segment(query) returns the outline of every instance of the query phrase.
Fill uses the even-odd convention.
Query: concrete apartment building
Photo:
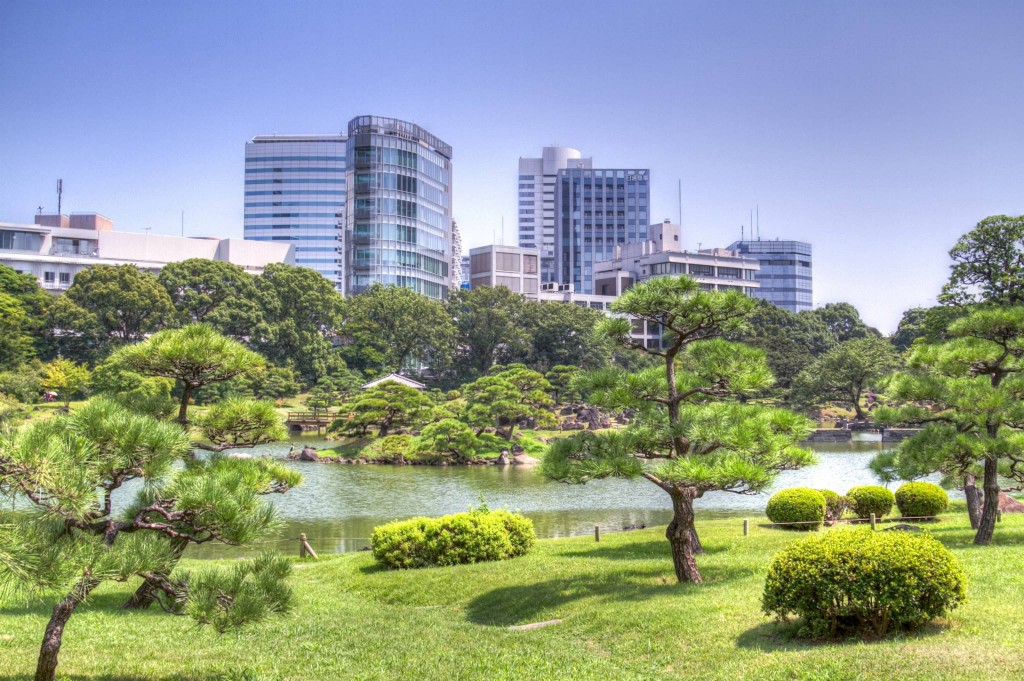
[[[280,243],[294,245],[296,265],[314,269],[333,282],[339,291],[343,290],[345,274],[343,240],[346,200],[347,136],[343,134],[311,135],[257,136],[245,145],[244,212],[244,237],[246,241]]]
[[[555,281],[554,259],[555,255],[555,192],[558,171],[570,168],[589,169],[593,167],[592,158],[585,158],[579,150],[566,147],[544,147],[540,158],[520,157],[518,181],[518,230],[520,247],[539,249],[541,258],[541,282]]]
[[[202,258],[234,263],[253,274],[260,274],[266,265],[273,263],[295,264],[295,249],[289,243],[264,243],[234,239],[168,236],[114,231],[112,221],[98,213],[65,215],[37,215],[34,224],[0,222],[0,262],[20,272],[35,275],[44,289],[57,292],[68,289],[77,273],[93,265],[117,265],[130,264],[155,274],[166,264],[194,258]]]
[[[761,270],[755,276],[760,285],[755,295],[791,312],[798,312],[813,309],[812,247],[810,243],[791,240],[757,240],[736,241],[727,248],[759,261]]]

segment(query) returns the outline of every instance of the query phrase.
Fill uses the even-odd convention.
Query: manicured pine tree
[[[613,410],[632,409],[636,418],[626,430],[600,434],[584,433],[552,444],[540,470],[549,478],[573,484],[606,477],[645,478],[670,495],[674,515],[665,533],[671,547],[676,578],[681,582],[702,582],[694,555],[702,550],[694,527],[695,502],[707,492],[722,491],[749,495],[764,490],[781,470],[798,468],[814,461],[811,452],[796,446],[812,430],[809,420],[788,411],[739,402],[739,397],[765,389],[774,381],[760,350],[720,339],[723,334],[738,331],[744,317],[754,309],[755,302],[740,293],[703,291],[693,279],[661,277],[633,286],[611,306],[617,317],[604,320],[601,330],[622,346],[658,358],[660,365],[633,373],[614,368],[583,375],[580,384],[594,403]],[[662,328],[662,343],[656,348],[629,337],[634,319]],[[648,458],[662,461],[657,466],[644,463]]]

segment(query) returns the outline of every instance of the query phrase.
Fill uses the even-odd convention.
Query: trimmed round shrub
[[[850,501],[850,508],[860,519],[868,519],[873,512],[878,519],[890,513],[895,500],[893,493],[884,487],[878,486],[859,486],[850,489],[847,494]]]
[[[849,501],[848,498],[831,490],[825,489],[819,489],[818,492],[822,494],[826,502],[825,519],[827,524],[832,524],[841,519],[848,506]]]
[[[532,521],[521,515],[502,510],[482,509],[435,518],[422,517],[389,523],[375,528],[371,534],[370,542],[374,558],[387,567],[394,569],[454,565],[507,559],[525,554],[534,545],[535,537]]]
[[[966,577],[956,558],[937,540],[926,534],[893,531],[879,532],[859,528],[832,530],[796,541],[778,553],[770,564],[762,601],[765,614],[774,614],[780,622],[795,614],[804,621],[798,635],[820,638],[852,635],[876,637],[892,632],[913,629],[956,608],[966,597]]]
[[[819,491],[808,488],[787,488],[776,493],[769,499],[766,509],[766,514],[772,523],[802,523],[788,527],[792,529],[805,530],[818,529],[824,520],[826,512],[826,499]]]
[[[948,507],[948,496],[946,491],[939,486],[929,482],[909,482],[902,485],[895,493],[895,502],[902,517],[921,518],[936,516]]]

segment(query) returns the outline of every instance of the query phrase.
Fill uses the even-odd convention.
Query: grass
[[[366,552],[298,564],[291,580],[297,596],[294,612],[241,633],[222,636],[159,612],[127,613],[117,609],[133,585],[107,585],[73,617],[66,631],[59,672],[69,679],[161,679],[331,680],[336,679],[735,679],[829,681],[875,680],[1018,679],[1024,677],[1024,516],[1007,516],[998,529],[993,547],[974,547],[964,514],[952,514],[929,529],[961,559],[970,578],[969,602],[945,620],[919,633],[875,642],[808,643],[792,638],[793,625],[779,626],[760,613],[759,601],[768,559],[800,534],[758,527],[764,519],[753,519],[751,536],[744,538],[738,518],[698,523],[707,552],[699,561],[705,585],[676,585],[662,528],[607,535],[597,544],[590,538],[543,540],[528,556],[501,563],[393,572],[380,570]],[[43,604],[24,610],[9,604],[0,610],[0,679],[30,679],[49,608]],[[561,624],[528,631],[510,631],[508,626],[562,618]]]

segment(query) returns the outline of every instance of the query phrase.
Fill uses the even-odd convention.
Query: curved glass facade
[[[450,280],[449,266],[452,260],[451,177],[451,147],[419,126],[397,119],[373,116],[361,116],[351,120],[348,127],[346,184],[348,204],[346,215],[346,295],[358,294],[374,283],[391,284],[407,287],[434,299],[446,298]]]

